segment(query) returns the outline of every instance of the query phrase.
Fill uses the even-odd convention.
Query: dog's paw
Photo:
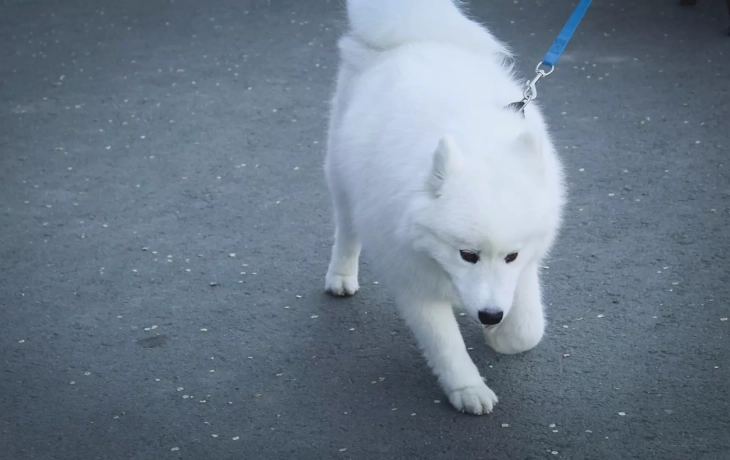
[[[481,385],[470,386],[451,391],[448,395],[449,400],[454,407],[459,411],[477,415],[487,414],[491,412],[498,399],[496,395],[486,384],[482,383]]]
[[[500,325],[491,327],[484,327],[483,330],[485,341],[492,349],[501,354],[518,354],[529,350],[537,346],[543,337],[544,332],[543,327],[529,327],[522,330],[516,330],[513,328]]]
[[[336,296],[350,296],[355,294],[359,289],[359,285],[357,276],[346,276],[328,273],[326,277],[325,290],[329,293]]]

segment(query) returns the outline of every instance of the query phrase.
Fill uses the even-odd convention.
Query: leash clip
[[[545,64],[541,62],[535,67],[536,75],[533,79],[526,82],[526,87],[523,93],[523,98],[521,101],[512,103],[507,106],[520,113],[524,116],[524,109],[532,100],[537,98],[537,93],[536,84],[540,79],[549,75],[554,71],[554,65],[546,65],[550,68],[546,71],[540,67]]]
[[[541,61],[536,67],[535,71],[536,75],[532,80],[527,82],[526,87],[523,93],[523,108],[530,102],[537,97],[537,93],[536,84],[540,79],[549,75],[554,71],[554,66],[549,66],[549,70],[545,71],[540,67],[544,64]]]

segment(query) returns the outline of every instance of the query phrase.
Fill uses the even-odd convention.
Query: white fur
[[[353,295],[358,289],[358,261],[362,243],[384,282],[394,291],[399,312],[411,328],[425,356],[452,404],[459,410],[475,414],[489,413],[497,400],[469,356],[451,307],[459,305],[477,322],[479,310],[504,313],[501,324],[483,329],[487,343],[500,353],[518,353],[534,347],[542,338],[545,324],[537,270],[558,232],[565,195],[561,167],[537,104],[528,105],[525,118],[504,107],[521,99],[523,87],[503,61],[509,51],[480,25],[467,18],[450,0],[349,0],[348,9],[351,30],[340,42],[341,64],[332,107],[325,172],[334,203],[336,230],[332,256],[326,279],[326,290],[336,295]],[[476,265],[463,261],[459,250],[480,251],[481,259]],[[520,252],[515,262],[507,264],[504,257],[513,252]]]

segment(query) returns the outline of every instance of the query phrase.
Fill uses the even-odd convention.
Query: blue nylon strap
[[[592,0],[581,0],[578,4],[556,39],[543,59],[542,63],[547,66],[553,67],[565,49],[569,41],[577,28]]]

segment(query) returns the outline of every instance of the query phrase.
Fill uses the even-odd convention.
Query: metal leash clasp
[[[546,71],[540,67],[545,64],[541,62],[535,67],[536,75],[533,79],[526,82],[526,87],[523,93],[523,97],[522,101],[510,103],[507,107],[519,113],[524,117],[524,109],[532,100],[537,98],[537,93],[536,84],[540,79],[549,75],[553,72],[555,66],[548,65],[549,69]]]
[[[523,108],[533,100],[537,98],[537,93],[536,84],[540,79],[549,75],[554,71],[554,66],[549,66],[549,70],[545,71],[540,67],[544,64],[541,61],[536,67],[535,71],[537,75],[531,80],[526,83],[526,87],[523,93]]]

